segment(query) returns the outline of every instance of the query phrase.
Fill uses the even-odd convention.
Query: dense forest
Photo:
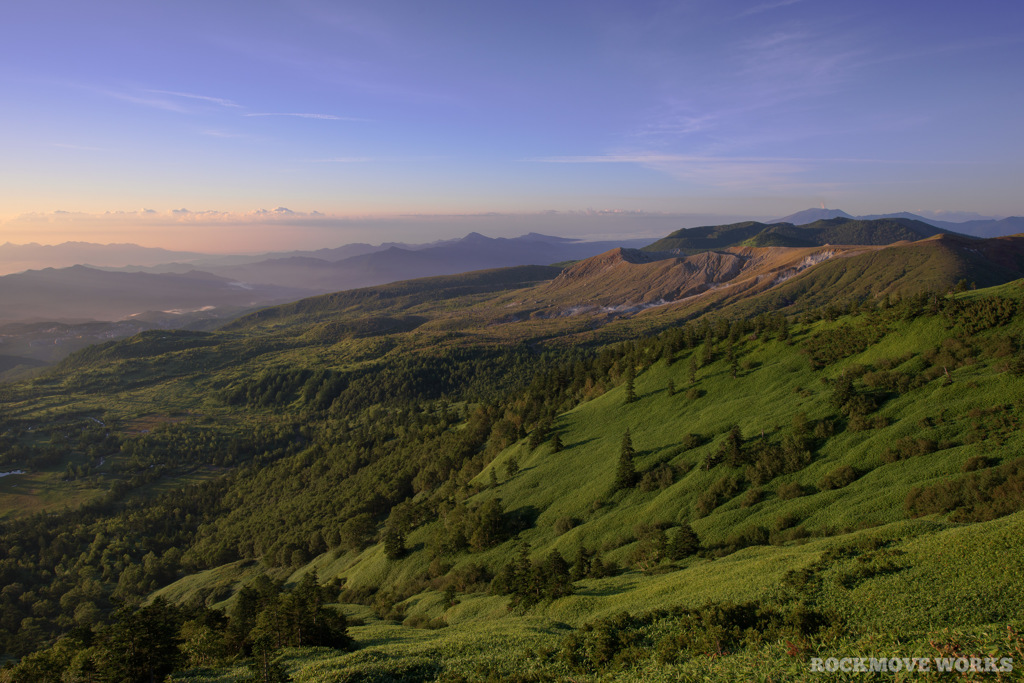
[[[56,505],[0,521],[0,645],[7,658],[0,681],[150,681],[173,673],[193,680],[351,680],[328,672],[328,652],[350,657],[354,680],[560,680],[568,676],[689,675],[720,656],[722,680],[747,666],[789,666],[850,636],[927,642],[926,619],[886,627],[857,612],[846,594],[863,585],[884,594],[911,552],[893,526],[927,519],[906,538],[924,538],[1006,518],[1024,508],[1024,464],[1019,457],[1024,409],[1024,299],[1008,285],[995,291],[926,293],[837,303],[795,314],[708,315],[664,325],[660,332],[613,342],[484,344],[449,340],[408,348],[399,331],[346,339],[326,363],[324,342],[249,332],[155,333],[84,350],[47,375],[2,389],[1,467],[26,471],[83,493],[79,504]],[[499,605],[519,625],[545,619],[528,650],[537,661],[528,674],[478,653],[470,664],[446,664],[411,654],[382,665],[358,659],[362,633],[387,627],[441,633],[473,605]],[[783,579],[769,595],[728,599],[725,588],[671,601],[670,576],[766,558],[776,548]],[[974,614],[929,622],[963,629],[956,647],[1014,648],[1023,665],[1019,630],[985,637],[969,629],[1009,622],[1017,603],[993,601],[997,576]],[[569,614],[557,607],[585,595],[626,595],[649,584],[657,596],[628,598],[638,608],[606,615],[595,596]],[[961,403],[929,403],[946,388],[960,392]],[[872,457],[846,458],[868,439]],[[761,393],[773,396],[773,410],[757,412]],[[460,618],[469,630],[492,610]],[[146,403],[132,418],[133,391]],[[65,390],[93,398],[63,402]]]

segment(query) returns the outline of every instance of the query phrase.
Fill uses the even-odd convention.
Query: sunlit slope
[[[582,547],[600,551],[606,559],[631,568],[639,523],[671,528],[688,519],[706,546],[725,553],[747,546],[786,547],[807,537],[832,536],[860,528],[908,522],[907,498],[912,489],[962,475],[969,459],[982,457],[990,468],[1024,450],[1020,429],[1022,379],[1005,370],[1005,360],[980,347],[974,355],[948,350],[949,322],[939,317],[868,322],[863,315],[793,327],[789,339],[741,340],[734,347],[736,374],[720,348],[712,362],[703,364],[701,346],[679,353],[671,365],[660,359],[635,379],[636,400],[627,404],[623,385],[560,415],[553,427],[565,448],[554,454],[550,440],[532,449],[525,439],[503,452],[473,480],[485,490],[466,500],[469,505],[499,497],[509,515],[532,522],[519,535],[539,556],[555,548],[568,558]],[[445,522],[429,522],[409,534],[410,556],[398,561],[387,560],[379,547],[323,564],[321,571],[347,578],[352,586],[380,586],[410,578],[426,570],[432,556],[430,546]],[[744,452],[802,437],[804,452],[779,472],[760,473],[748,454],[731,466],[728,455],[719,456],[734,426],[738,428]],[[846,373],[855,378],[857,391],[878,405],[867,414],[842,417],[834,404],[837,380]],[[613,491],[622,437],[628,429],[636,452],[637,488]],[[818,342],[863,336],[865,348],[816,370],[812,360],[821,353]],[[489,550],[452,557],[452,563],[482,563],[494,567],[511,560],[515,545],[509,542]],[[882,372],[910,383],[902,393],[878,388]],[[255,514],[273,501],[239,502],[235,515]],[[303,509],[303,498],[316,492],[297,489],[281,506]],[[281,463],[277,477],[287,477],[292,465]],[[508,462],[515,459],[519,472],[509,477]],[[699,366],[690,382],[690,357]],[[492,469],[499,485],[488,487]],[[929,442],[920,450],[916,450],[919,438]],[[677,393],[667,394],[670,381]]]
[[[582,546],[607,549],[610,558],[626,564],[637,523],[676,525],[687,518],[707,545],[724,548],[745,544],[744,533],[755,537],[759,526],[769,535],[826,535],[908,519],[904,504],[911,488],[961,474],[967,460],[980,454],[1002,461],[1024,450],[1024,436],[1016,429],[990,434],[984,430],[985,415],[972,416],[998,405],[1017,424],[1024,416],[1020,398],[1024,380],[998,368],[996,359],[951,370],[950,379],[927,369],[920,353],[940,346],[947,333],[942,322],[934,318],[893,324],[885,335],[867,349],[823,370],[813,370],[799,343],[772,342],[739,344],[736,353],[740,369],[734,378],[724,357],[698,369],[694,385],[689,384],[686,354],[669,367],[661,360],[636,379],[636,402],[625,404],[622,386],[561,416],[555,425],[565,449],[553,454],[549,442],[531,450],[525,440],[501,454],[475,481],[485,486],[494,468],[501,483],[470,500],[501,499],[506,509],[536,518],[536,524],[520,535],[540,553],[556,548],[569,558]],[[862,427],[837,419],[831,403],[832,388],[825,385],[847,370],[894,364],[891,372],[936,375],[918,387],[883,400]],[[736,424],[747,446],[781,441],[794,433],[794,423],[805,423],[814,447],[806,466],[757,485],[745,465],[731,467],[726,461],[706,468]],[[638,480],[667,464],[674,482],[662,489],[652,482],[652,490],[612,491],[622,436],[629,429],[637,454]],[[416,554],[395,564],[370,554],[350,576],[357,584],[372,565],[372,581],[416,561]],[[932,440],[934,452],[887,462],[886,451],[898,451],[917,438]],[[827,476],[845,467],[853,468],[856,479],[833,489]],[[807,327],[796,339],[808,338],[820,331],[842,331],[849,321]],[[493,555],[507,559],[508,547],[465,558],[465,562],[487,560]],[[426,542],[436,530],[428,525],[410,537],[410,543]],[[710,503],[707,493],[736,478],[741,483],[723,491]],[[580,523],[559,536],[555,528],[562,517]],[[698,435],[703,444],[686,450],[681,444],[688,433]],[[791,498],[779,494],[780,488],[797,484],[802,492]],[[521,470],[513,477],[505,475],[505,464],[514,458]],[[670,380],[679,392],[670,397],[665,388]]]
[[[792,592],[846,623],[848,641],[832,642],[832,649],[882,647],[909,654],[927,654],[940,629],[991,631],[1021,614],[1023,517],[978,506],[928,513],[914,491],[939,491],[946,481],[996,481],[1024,448],[1023,377],[1012,369],[1021,319],[986,320],[984,313],[966,310],[961,318],[926,314],[927,298],[912,317],[898,308],[792,325],[784,333],[745,334],[731,345],[717,344],[707,360],[702,343],[649,361],[635,379],[633,402],[624,383],[558,416],[552,427],[564,447],[556,453],[549,438],[532,449],[527,438],[503,450],[452,501],[470,507],[498,499],[509,518],[523,522],[516,537],[480,551],[437,552],[447,518],[426,519],[408,534],[406,557],[388,560],[380,543],[361,552],[331,551],[291,574],[292,579],[315,567],[323,579],[339,577],[352,592],[373,591],[391,613],[416,624],[441,619],[450,627],[436,632],[413,631],[360,612],[367,623],[352,630],[365,647],[354,655],[295,650],[288,659],[295,680],[322,680],[349,668],[352,675],[412,673],[414,667],[441,658],[452,662],[430,675],[488,667],[507,672],[540,665],[557,680],[562,662],[500,647],[501,642],[557,648],[572,628],[626,611],[635,614],[679,605],[782,600]],[[584,548],[622,571],[614,576],[577,580],[572,595],[520,612],[508,612],[508,596],[487,594],[486,585],[459,592],[457,605],[446,604],[442,591],[445,579],[486,566],[493,574],[514,561],[523,542],[537,561],[556,550],[571,562]],[[254,571],[226,568],[168,586],[161,594],[185,600],[198,596],[225,597]],[[782,644],[764,643],[762,649],[717,662],[711,680],[729,680],[756,665],[775,671],[793,662]],[[659,530],[671,541],[685,520],[698,533],[705,552],[680,560],[650,557],[644,544]],[[635,450],[636,486],[614,490],[623,437],[628,429]],[[777,471],[760,469],[765,448],[797,442],[792,462]],[[653,680],[671,680],[687,669],[667,667],[649,654]],[[241,499],[237,515],[276,514],[265,497],[248,510]],[[300,509],[314,503],[300,487],[293,487],[286,507]],[[1019,282],[996,291],[1019,301]],[[623,668],[614,680],[635,680],[641,672]],[[739,455],[729,452],[729,438],[738,427]],[[854,394],[838,405],[844,376]],[[288,477],[294,463],[281,463],[274,478]],[[962,299],[981,302],[989,292],[971,293]]]
[[[902,241],[912,241],[948,232],[924,222],[901,218],[862,220],[839,217],[798,226],[787,223],[764,224],[752,221],[728,225],[699,227],[679,230],[645,247],[644,251],[690,254],[702,251],[738,246],[769,246],[802,247],[817,245],[884,245]]]

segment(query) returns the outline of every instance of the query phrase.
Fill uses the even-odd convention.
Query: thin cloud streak
[[[372,161],[373,159],[369,157],[336,157],[332,158],[314,159],[305,160],[309,163],[359,163]]]
[[[909,160],[858,158],[819,158],[773,157],[754,156],[750,157],[727,157],[663,154],[612,154],[608,155],[587,155],[543,157],[524,159],[522,161],[530,162],[576,164],[597,163],[671,163],[675,162],[712,163],[774,163],[778,162],[793,163],[862,163],[905,164],[966,163],[964,162],[946,162],[930,160]]]
[[[152,108],[184,114],[190,113],[187,109],[176,103],[162,99],[145,97],[141,97],[120,92],[107,90],[101,90],[102,93],[112,98]]]
[[[740,16],[747,16],[757,14],[779,8],[789,6],[803,1],[801,0],[778,0],[773,2],[767,2],[750,8],[740,13]]]
[[[248,135],[213,129],[208,129],[201,132],[202,135],[226,139],[238,139],[251,137]]]
[[[105,149],[98,147],[81,145],[64,143],[51,143],[51,146],[66,149],[85,151],[92,151],[97,152],[106,151]]]
[[[263,113],[247,113],[242,115],[248,117],[294,117],[310,119],[327,120],[362,122],[369,121],[367,119],[352,117],[343,117],[331,114],[305,113],[287,113],[265,112]]]
[[[161,90],[157,89],[151,89],[144,91],[149,93],[166,95],[183,98],[204,101],[219,105],[224,107],[235,108],[241,108],[242,106],[228,99],[181,92]]]

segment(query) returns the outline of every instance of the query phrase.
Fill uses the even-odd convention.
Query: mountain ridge
[[[813,208],[770,221],[768,223],[792,223],[797,226],[804,225],[823,219],[842,217],[860,220],[871,220],[901,218],[923,222],[947,230],[976,237],[987,238],[1024,233],[1024,217],[1012,216],[999,219],[995,218],[972,218],[961,221],[952,221],[926,217],[910,212],[901,212],[886,214],[871,214],[859,216],[852,216],[843,211],[835,209]]]

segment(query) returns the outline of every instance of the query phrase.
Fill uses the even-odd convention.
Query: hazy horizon
[[[92,215],[63,212],[23,216],[3,224],[2,243],[20,245],[54,246],[73,242],[108,245],[126,244],[207,254],[256,254],[272,252],[326,249],[357,243],[377,245],[389,242],[419,244],[460,238],[474,231],[493,238],[511,238],[533,233],[589,241],[625,240],[647,238],[658,239],[677,229],[733,223],[748,220],[770,221],[783,216],[767,214],[744,215],[655,213],[640,211],[553,211],[525,214],[500,213],[355,217],[331,216],[317,212],[301,213],[280,207],[241,214],[179,210],[161,213],[156,211],[126,212]],[[998,219],[1004,216],[922,210],[910,211],[928,219],[956,222],[991,218]]]
[[[1003,216],[1024,214],[1018,181],[1024,176],[1024,143],[1017,120],[1024,96],[1018,87],[1024,6],[991,0],[973,4],[920,2],[839,4],[793,0],[761,0],[726,6],[708,1],[633,3],[417,3],[407,0],[366,4],[301,0],[285,4],[80,2],[47,0],[10,7],[7,39],[0,48],[2,183],[0,242],[125,242],[199,251],[257,251],[328,246],[360,241],[426,241],[456,236],[479,215],[520,216],[521,232],[553,230],[549,213],[773,218],[823,204],[857,215],[927,209]],[[645,229],[627,222],[564,220],[566,237]],[[501,224],[494,235],[509,236],[510,225]],[[288,207],[294,214],[276,216],[274,207]]]

